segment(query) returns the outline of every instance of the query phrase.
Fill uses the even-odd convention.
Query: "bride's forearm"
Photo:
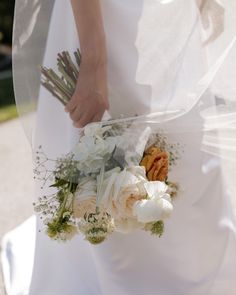
[[[82,60],[89,62],[106,62],[106,49],[105,34],[103,24],[102,14],[100,4],[100,0],[71,0],[71,3],[76,24],[79,37]]]

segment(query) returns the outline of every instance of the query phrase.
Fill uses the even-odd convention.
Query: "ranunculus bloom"
[[[168,175],[169,157],[168,153],[166,151],[162,151],[158,148],[153,146],[154,147],[151,147],[146,151],[144,156],[140,164],[140,166],[144,166],[146,170],[146,174],[149,181],[165,181]]]

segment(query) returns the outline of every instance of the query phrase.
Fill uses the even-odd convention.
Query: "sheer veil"
[[[236,113],[236,85],[235,81],[236,73],[236,19],[234,15],[236,4],[234,0],[226,0],[222,1],[214,0],[157,0],[159,1],[149,0],[138,1],[140,11],[135,24],[130,23],[130,28],[117,27],[120,31],[113,35],[106,24],[110,16],[106,14],[106,6],[110,6],[107,0],[101,0],[108,43],[113,42],[119,44],[127,40],[122,40],[122,30],[131,30],[133,35],[132,45],[135,46],[138,58],[135,76],[135,81],[137,88],[144,84],[151,92],[147,100],[149,104],[151,99],[151,108],[143,107],[143,113],[139,113],[139,119],[148,121],[152,124],[166,123],[186,115],[195,105],[202,120],[193,120],[188,126],[182,125],[181,120],[175,122],[175,132],[183,132],[194,130],[201,130],[204,134],[203,149],[210,153],[232,160],[236,160],[236,131],[235,127]],[[17,106],[29,140],[32,141],[32,136],[38,103],[40,84],[40,71],[39,67],[42,63],[47,41],[54,1],[29,0],[17,0],[15,10],[14,38],[13,47],[13,60],[14,82]],[[133,0],[127,4],[117,3],[117,10],[126,5],[127,13],[131,12],[130,7],[135,4]],[[121,53],[121,66],[125,65],[126,60],[121,46],[117,46]],[[191,73],[187,84],[182,78],[184,73]],[[119,114],[115,115],[111,107],[111,119],[120,119]],[[220,132],[223,141],[217,140]],[[194,66],[202,62],[202,67]],[[126,119],[131,114],[125,114]]]

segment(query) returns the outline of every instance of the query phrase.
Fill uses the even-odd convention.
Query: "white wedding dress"
[[[138,229],[131,234],[113,233],[105,243],[94,246],[85,241],[81,234],[68,243],[53,242],[43,233],[37,231],[42,228],[41,220],[30,219],[27,224],[18,229],[19,235],[10,235],[5,241],[5,246],[11,239],[25,240],[25,244],[20,247],[22,257],[28,253],[28,264],[19,266],[18,251],[4,256],[5,264],[9,263],[14,278],[9,289],[10,295],[128,295],[236,295],[235,275],[236,271],[236,242],[235,219],[222,173],[220,160],[216,156],[206,153],[202,147],[205,135],[200,130],[176,132],[174,126],[185,126],[197,121],[197,126],[202,126],[197,103],[188,112],[170,122],[168,126],[161,126],[171,130],[168,134],[170,140],[178,141],[185,148],[177,169],[171,170],[171,178],[180,183],[183,188],[178,198],[174,202],[174,212],[171,218],[166,221],[165,232],[160,239]],[[158,74],[155,81],[149,81],[147,71],[146,76],[142,74],[147,62],[144,60],[138,63],[138,52],[134,45],[142,9],[142,0],[103,0],[101,2],[107,39],[108,57],[108,79],[111,117],[117,117],[120,113],[126,116],[147,113],[157,108],[153,96],[159,94],[158,105],[163,106],[173,84],[171,80],[165,81],[164,72]],[[40,89],[40,96],[36,131],[34,135],[35,145],[45,144],[48,155],[52,157],[69,151],[78,134],[78,130],[72,127],[70,118],[58,101],[52,98],[45,89]],[[53,12],[44,63],[49,67],[56,68],[55,58],[57,53],[63,50],[74,51],[79,45],[69,1],[57,0]],[[201,75],[205,65],[204,57],[197,53],[200,46],[200,37],[196,34],[192,50],[191,66],[186,64],[174,91],[178,92],[192,84],[190,72],[194,69],[194,76]],[[193,18],[196,13],[194,2],[189,0],[185,7],[189,12],[189,19]],[[156,23],[164,17],[165,10],[160,11],[156,9]],[[215,98],[208,91],[204,98],[206,104]],[[32,250],[33,244],[29,242],[33,237],[36,225],[36,240],[34,253]],[[156,35],[157,49],[165,37]],[[37,187],[37,198],[45,192]],[[185,29],[176,27],[176,34],[181,30]],[[32,278],[30,273],[33,265]]]

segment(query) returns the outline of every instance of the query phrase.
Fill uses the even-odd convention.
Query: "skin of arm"
[[[78,80],[74,94],[69,103],[65,106],[65,111],[69,113],[75,127],[80,128],[91,122],[101,121],[104,111],[109,108],[109,104],[107,94],[107,62],[106,41],[100,4],[100,0],[71,0],[71,4],[77,29],[80,45],[81,57],[82,55]]]

